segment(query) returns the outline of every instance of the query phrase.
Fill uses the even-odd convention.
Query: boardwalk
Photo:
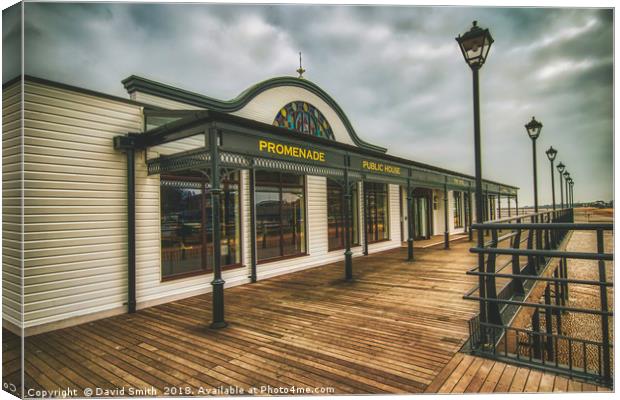
[[[355,283],[343,282],[343,263],[336,263],[225,290],[228,328],[217,331],[209,330],[211,295],[207,294],[142,310],[133,315],[123,315],[27,338],[26,343],[26,388],[50,390],[74,387],[80,396],[86,388],[116,389],[125,387],[125,396],[130,389],[154,390],[159,394],[210,394],[213,388],[225,388],[232,393],[284,393],[273,391],[309,388],[317,393],[402,393],[529,390],[551,391],[557,388],[593,389],[552,376],[515,368],[457,353],[467,338],[467,322],[476,312],[476,304],[460,298],[473,284],[475,278],[463,274],[476,260],[468,251],[470,242],[457,241],[449,251],[441,249],[416,249],[415,263],[405,263],[406,248],[354,259]]]

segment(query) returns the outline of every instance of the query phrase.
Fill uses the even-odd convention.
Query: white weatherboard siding
[[[6,327],[13,330],[19,330],[22,326],[22,279],[23,275],[22,262],[23,231],[22,218],[22,148],[23,142],[21,116],[22,111],[21,102],[22,93],[21,88],[21,81],[3,89],[2,100],[2,154],[3,158],[2,181],[2,195],[3,201],[2,220],[2,307],[3,321],[9,322]]]
[[[24,228],[25,232],[24,255],[24,318],[26,328],[39,325],[100,312],[123,312],[127,291],[127,246],[126,157],[113,149],[112,140],[114,136],[142,130],[142,112],[139,106],[27,81],[25,85],[24,156]],[[157,202],[157,193],[147,187],[139,187],[136,202],[140,206]],[[139,218],[137,229],[139,233],[148,229]],[[145,178],[145,171],[137,171],[137,181]]]
[[[282,86],[265,90],[248,102],[244,107],[237,111],[231,113],[231,114],[265,123],[271,125],[280,109],[292,101],[305,101],[313,105],[325,116],[331,127],[337,141],[353,145],[354,143],[349,134],[343,122],[335,111],[323,100],[313,93],[303,88],[288,86]],[[170,100],[149,94],[136,91],[131,93],[131,98],[138,101],[160,107],[177,110],[183,109],[192,110],[198,110],[198,107],[184,103]],[[168,154],[167,145],[151,149],[162,154]],[[196,148],[202,145],[197,141],[192,143]]]

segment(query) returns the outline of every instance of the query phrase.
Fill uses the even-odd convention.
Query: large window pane
[[[213,266],[213,233],[211,196],[209,192],[209,186],[204,178],[192,176],[170,175],[161,178],[161,238],[162,260],[162,277],[166,278],[190,273],[211,271]],[[241,265],[240,223],[240,203],[238,174],[234,174],[222,183],[222,192],[220,204],[221,266]]]
[[[264,260],[287,256],[302,254],[306,252],[305,217],[305,193],[303,176],[275,172],[257,171],[255,177],[255,197],[257,240],[257,260]]]
[[[370,243],[389,239],[389,226],[388,201],[387,184],[382,184],[365,182],[364,186],[364,190],[366,213],[366,230],[369,244]]]
[[[201,208],[202,200],[202,189],[177,186],[172,182],[163,182],[161,189],[161,262],[163,276],[199,271],[203,268],[202,251],[202,212]]]
[[[453,208],[454,228],[463,228],[462,201],[462,193],[454,190],[453,195]]]
[[[343,187],[335,181],[327,179],[327,197],[328,219],[328,251],[342,249],[345,247],[345,228]],[[349,206],[351,245],[359,245],[359,219],[357,189],[354,187],[351,192],[351,202]]]
[[[298,254],[305,252],[304,221],[304,208],[303,189],[299,188],[284,188],[282,194],[282,242],[283,256]]]

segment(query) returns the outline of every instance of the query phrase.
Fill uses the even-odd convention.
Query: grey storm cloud
[[[549,163],[543,151],[552,144],[574,178],[577,201],[613,198],[613,11],[607,9],[362,6],[153,4],[119,4],[25,3],[25,72],[29,74],[126,97],[120,81],[133,73],[221,99],[232,98],[256,82],[278,75],[295,75],[299,51],[303,51],[305,77],[321,86],[338,101],[363,139],[387,147],[391,154],[473,174],[473,154],[471,72],[464,62],[454,37],[470,28],[473,19],[491,30],[495,40],[487,63],[481,71],[481,97],[484,177],[520,186],[520,205],[532,204],[531,143],[522,126],[534,115],[545,124],[538,145],[539,193],[541,205],[551,201]],[[3,81],[9,79],[10,66],[3,67]],[[2,38],[8,41],[11,33],[4,28]]]

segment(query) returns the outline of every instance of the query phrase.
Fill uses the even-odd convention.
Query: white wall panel
[[[38,325],[123,307],[126,300],[127,253],[126,182],[125,155],[112,149],[113,136],[139,131],[143,128],[141,107],[29,81],[25,83],[24,158],[24,296],[25,326],[29,328]],[[157,203],[156,192],[142,190],[137,193],[137,204]],[[139,223],[137,229],[144,229]]]
[[[22,207],[22,176],[23,172],[22,159],[23,143],[21,115],[22,111],[22,94],[21,81],[3,89],[2,98],[2,153],[3,157],[2,184],[2,197],[3,201],[2,216],[2,310],[3,320],[18,328],[22,326],[22,298],[23,294],[22,283],[23,274],[22,257],[23,242]]]

